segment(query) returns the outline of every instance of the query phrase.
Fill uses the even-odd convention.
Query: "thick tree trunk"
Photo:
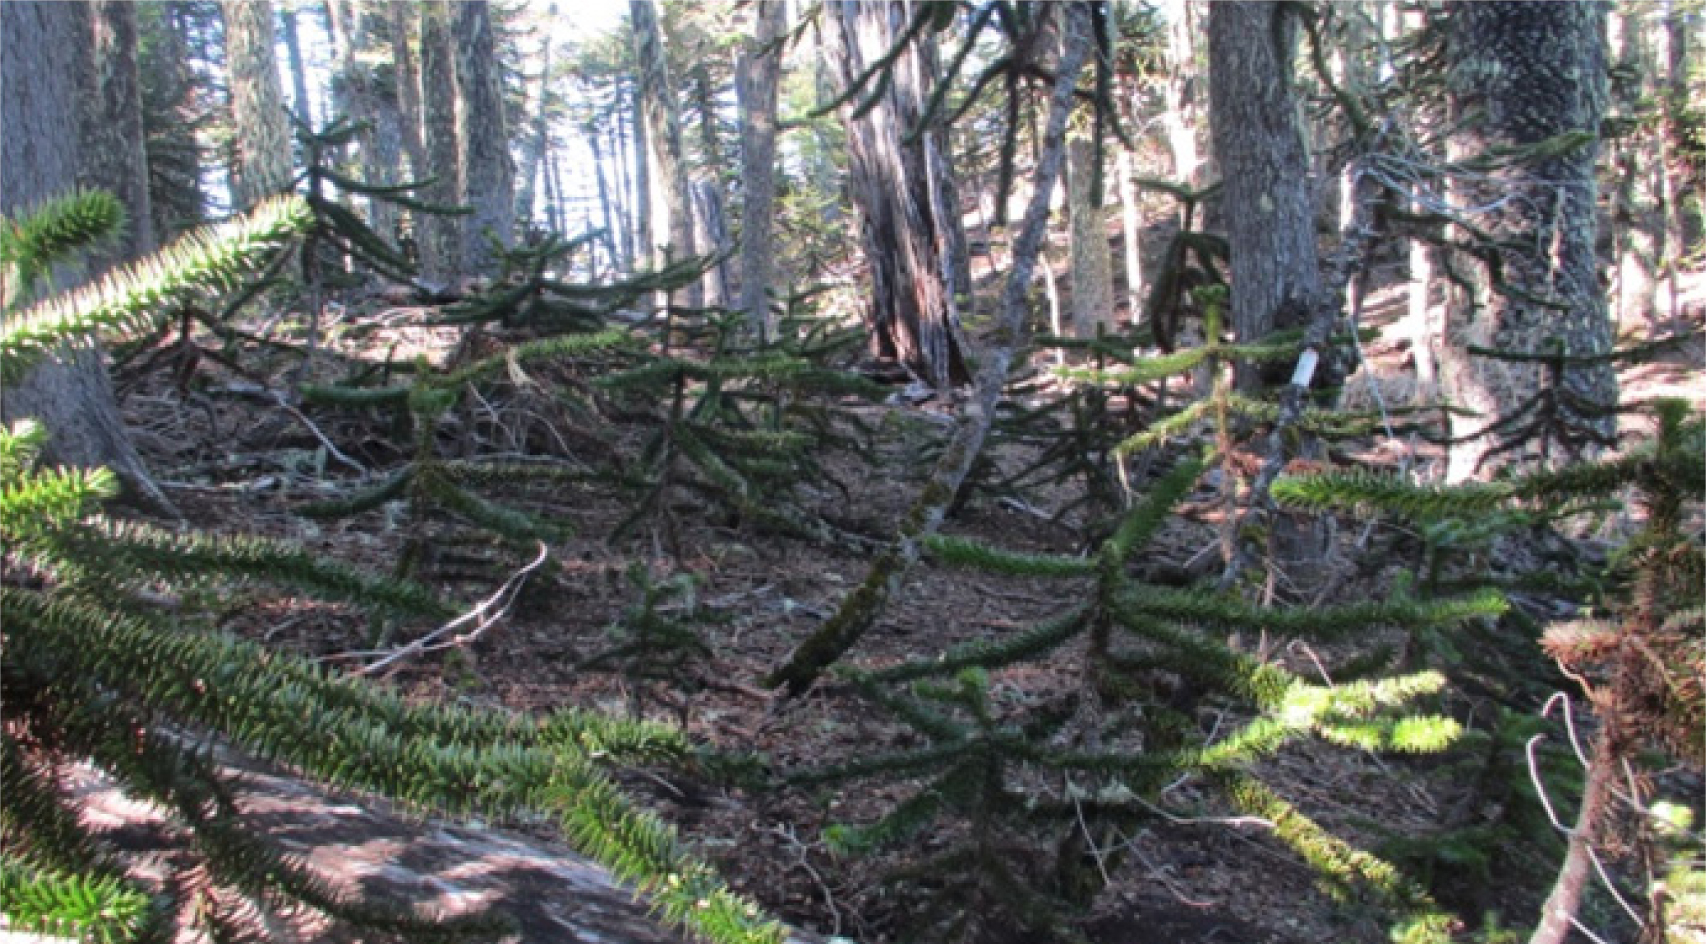
[[[1113,307],[1112,265],[1103,210],[1092,191],[1098,148],[1087,135],[1080,131],[1068,141],[1068,211],[1071,235],[1072,329],[1075,336],[1083,338],[1096,337],[1098,325],[1110,331],[1114,326]]]
[[[463,264],[469,274],[494,275],[498,262],[491,241],[494,237],[504,248],[514,245],[514,165],[510,155],[504,117],[505,109],[490,8],[487,0],[461,0],[455,6],[454,28],[456,56],[455,83],[457,90],[457,133],[462,174],[461,202],[474,211],[463,219]]]
[[[924,141],[903,145],[901,138],[918,123],[928,91],[919,80],[923,72],[912,60],[920,54],[915,46],[900,55],[892,68],[890,83],[873,108],[856,118],[860,96],[840,107],[847,134],[848,184],[857,210],[872,282],[872,299],[867,314],[873,355],[896,360],[940,391],[969,379],[957,323],[953,319],[948,275],[953,264],[944,257],[949,221],[942,219],[931,187],[933,170]],[[846,89],[872,62],[892,47],[913,14],[913,4],[902,2],[836,2],[825,4],[825,59]]]
[[[244,211],[287,186],[292,176],[291,139],[274,48],[273,8],[270,0],[222,0],[221,8],[225,29],[225,47],[235,136],[231,170],[231,196],[234,210]]]
[[[78,164],[77,75],[86,65],[79,52],[90,48],[87,13],[76,4],[24,0],[0,4],[0,129],[0,215],[15,220],[50,199],[68,194],[75,188]],[[121,478],[129,498],[151,507],[170,511],[171,505],[154,485],[124,428],[99,349],[87,343],[64,348],[62,357],[43,361],[18,385],[0,392],[0,419],[9,424],[26,416],[39,420],[51,436],[43,455],[46,463],[90,468],[105,465]],[[55,273],[54,284],[38,288],[36,296],[72,287],[82,277],[82,266]],[[1,311],[21,301],[19,285],[5,285]]]
[[[1279,328],[1304,327],[1321,290],[1308,157],[1291,75],[1300,13],[1280,2],[1214,3],[1209,9],[1210,121],[1215,156],[1224,179],[1223,205],[1236,210],[1225,214],[1229,241],[1231,278],[1230,320],[1239,342],[1257,342]],[[1323,521],[1289,513],[1276,518],[1270,532],[1269,561],[1298,591],[1310,590],[1331,536]],[[1236,383],[1246,392],[1285,382],[1285,375],[1267,376],[1254,364],[1238,364]],[[1306,456],[1319,450],[1318,444],[1306,441],[1298,451]]]
[[[775,332],[768,302],[774,268],[773,229],[778,92],[782,55],[778,42],[786,30],[786,4],[781,0],[757,0],[754,32],[737,59],[737,88],[741,109],[743,207],[741,245],[741,306],[754,333],[768,338]]]
[[[135,3],[118,0],[99,0],[85,7],[93,40],[86,46],[91,56],[85,67],[78,70],[82,103],[79,183],[112,192],[127,207],[128,223],[116,243],[93,260],[96,270],[146,254],[156,248],[149,186],[138,54],[138,32]]]
[[[685,158],[678,100],[670,75],[663,45],[663,37],[653,0],[631,0],[630,6],[639,82],[638,97],[654,164],[656,192],[662,197],[664,211],[667,215],[667,242],[653,257],[653,266],[662,266],[666,260],[681,260],[697,255],[692,214],[692,200]],[[701,288],[694,284],[681,293],[687,307],[700,307],[703,297]]]
[[[1471,277],[1473,290],[1452,286],[1440,364],[1444,394],[1456,405],[1480,412],[1480,418],[1453,419],[1453,436],[1473,435],[1541,390],[1545,378],[1541,364],[1500,361],[1470,354],[1470,345],[1516,353],[1543,353],[1558,343],[1573,356],[1608,352],[1612,342],[1604,297],[1598,282],[1595,163],[1599,127],[1606,101],[1602,6],[1586,3],[1500,2],[1455,4],[1450,8],[1448,46],[1453,136],[1449,156],[1459,162],[1501,149],[1523,148],[1570,132],[1590,135],[1590,143],[1541,160],[1505,161],[1476,176],[1454,179],[1452,201],[1498,242],[1503,286],[1492,285],[1484,266],[1462,259],[1457,271]],[[1562,384],[1577,398],[1606,408],[1616,405],[1617,379],[1609,364],[1567,368]],[[1447,478],[1460,482],[1487,471],[1496,441],[1482,436],[1452,447]],[[1558,420],[1571,435],[1609,436],[1615,432],[1615,421],[1566,409]],[[1500,453],[1500,460],[1521,458],[1515,451]]]
[[[426,0],[419,8],[421,53],[420,57],[423,142],[429,175],[434,182],[422,193],[428,203],[443,206],[459,205],[463,191],[456,117],[457,90],[454,49],[450,27],[451,8],[444,0]],[[420,252],[422,277],[429,282],[448,286],[462,277],[463,221],[459,217],[431,215],[417,222],[417,236]]]
[[[1208,37],[1211,68],[1210,119],[1215,155],[1225,182],[1224,203],[1238,211],[1227,215],[1232,282],[1230,322],[1240,342],[1259,341],[1277,328],[1301,327],[1320,282],[1308,161],[1291,74],[1297,34],[1296,14],[1277,2],[1217,3],[1210,6]],[[1257,370],[1239,367],[1238,387],[1252,391],[1265,384]]]

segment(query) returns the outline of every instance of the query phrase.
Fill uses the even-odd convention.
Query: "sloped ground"
[[[651,537],[617,548],[604,541],[623,509],[606,497],[565,493],[555,503],[578,524],[580,536],[555,548],[553,571],[532,582],[512,615],[476,647],[406,665],[392,681],[414,696],[535,711],[572,703],[623,712],[635,695],[619,678],[586,673],[576,665],[607,643],[607,629],[634,599],[624,574],[630,560],[644,560],[659,574],[690,571],[702,577],[699,599],[718,619],[704,628],[715,654],[696,693],[647,692],[650,713],[684,720],[692,737],[724,749],[763,752],[777,768],[816,764],[905,743],[907,732],[844,688],[826,683],[795,702],[781,705],[753,688],[863,578],[869,559],[854,549],[779,539],[710,521],[684,508],[679,556]],[[259,772],[249,775],[257,816],[345,881],[451,910],[501,898],[525,909],[525,926],[544,934],[587,933],[585,940],[659,940],[658,936],[623,937],[642,910],[558,845],[479,828],[390,817]],[[319,467],[314,436],[261,401],[178,392],[154,376],[132,388],[126,405],[156,468],[193,524],[216,530],[243,530],[290,538],[332,556],[386,571],[396,562],[406,529],[383,511],[340,522],[312,523],[291,515],[292,506],[325,494],[320,481],[349,474],[334,463]],[[1254,823],[1163,822],[1135,835],[1085,931],[1108,944],[1144,939],[1256,944],[1385,940],[1385,929],[1346,917],[1314,889],[1309,870]],[[864,784],[848,791],[729,791],[644,771],[624,780],[632,793],[673,821],[736,886],[797,925],[871,942],[891,936],[909,905],[881,885],[881,870],[936,843],[874,861],[833,859],[819,837],[830,821],[868,821],[912,784]],[[966,575],[925,565],[912,572],[880,622],[852,656],[865,664],[931,655],[956,643],[1021,628],[1058,605],[1072,585]],[[1362,823],[1427,824],[1461,797],[1461,787],[1420,762],[1301,746],[1271,762],[1287,794],[1335,830],[1366,840]],[[934,428],[933,407],[871,407],[869,419],[899,431],[883,440],[889,464],[873,468],[844,455],[829,462],[851,494],[825,490],[818,504],[872,536],[886,535],[919,488],[904,462],[910,429]],[[244,598],[231,602],[226,627],[309,657],[335,660],[370,648],[364,622],[339,609]],[[949,530],[1035,550],[1075,551],[1075,531],[1018,508],[976,501]],[[452,598],[476,600],[518,564],[501,556],[442,547],[427,575]],[[1706,363],[1697,347],[1625,374],[1625,400],[1677,391],[1702,405]],[[1072,652],[1003,673],[994,686],[1019,698],[1052,699],[1076,684]],[[1401,325],[1368,350],[1389,401],[1404,402],[1413,391]],[[1380,594],[1389,573],[1359,569],[1353,533],[1332,565],[1342,597]],[[1159,554],[1178,566],[1214,549],[1211,528],[1179,521],[1161,538]],[[450,338],[402,328],[356,342],[440,349]],[[1369,299],[1369,324],[1392,325],[1403,301],[1391,289]],[[1271,656],[1307,672],[1316,653],[1286,649]],[[1207,798],[1185,782],[1170,797],[1182,809]],[[1706,278],[1688,296],[1695,325],[1706,308]],[[1057,492],[1035,496],[1034,508],[1052,509],[1070,496]],[[383,465],[384,447],[357,453],[361,462]]]

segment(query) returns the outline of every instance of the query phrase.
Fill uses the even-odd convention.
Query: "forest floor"
[[[822,682],[803,697],[783,704],[759,690],[759,680],[824,620],[865,576],[871,558],[857,549],[765,535],[675,507],[676,541],[651,533],[617,547],[606,540],[625,509],[613,496],[577,495],[560,498],[556,510],[575,521],[580,537],[554,546],[549,572],[536,575],[514,611],[473,648],[405,663],[390,681],[412,696],[538,712],[573,704],[626,713],[638,695],[620,676],[589,673],[578,664],[609,644],[609,629],[636,600],[626,572],[638,560],[658,575],[692,572],[712,652],[696,692],[643,692],[651,716],[684,721],[693,738],[726,750],[760,752],[779,770],[818,765],[908,743],[909,732],[843,684]],[[303,424],[265,400],[217,394],[236,379],[204,360],[199,393],[185,394],[163,369],[132,376],[122,387],[125,409],[147,459],[190,524],[215,531],[255,533],[297,541],[316,552],[388,573],[395,567],[411,530],[382,509],[343,521],[313,522],[292,513],[304,501],[325,497],[327,480],[350,479]],[[640,774],[624,780],[636,797],[665,815],[738,888],[798,925],[873,943],[894,936],[910,906],[908,896],[883,888],[884,871],[944,840],[928,835],[920,846],[874,859],[834,858],[821,838],[830,822],[868,822],[917,784],[859,781],[844,789],[732,790]],[[1113,944],[1143,940],[1262,944],[1386,940],[1386,930],[1341,909],[1315,889],[1311,870],[1258,826],[1159,818],[1127,838],[1127,851],[1082,928],[1091,941]],[[1265,762],[1280,791],[1337,833],[1373,843],[1372,822],[1398,829],[1435,823],[1464,797],[1465,786],[1428,762],[1304,744]],[[1053,611],[1074,585],[975,574],[924,564],[911,571],[879,622],[849,657],[866,665],[930,656],[958,643],[1010,633]],[[944,406],[895,403],[862,407],[872,426],[886,431],[878,464],[841,454],[826,463],[848,493],[825,489],[815,501],[843,526],[879,539],[888,533],[922,487],[916,445],[947,422]],[[342,608],[236,599],[229,604],[226,628],[304,656],[333,661],[372,648],[366,622]],[[974,499],[945,530],[1027,550],[1079,552],[1083,521],[1047,518],[1074,495],[1057,487],[1016,503]],[[1366,349],[1380,388],[1399,403],[1415,394],[1399,287],[1371,295],[1366,321],[1387,334]],[[473,602],[489,593],[520,561],[440,544],[420,573],[450,598]],[[1624,400],[1676,394],[1706,404],[1706,361],[1698,345],[1624,373]],[[1379,596],[1402,559],[1366,567],[1369,535],[1347,525],[1331,560],[1327,602]],[[418,312],[367,306],[349,313],[379,328],[339,343],[366,350],[415,348],[437,359],[455,341],[455,330],[406,327]],[[996,674],[998,699],[1049,701],[1079,685],[1071,647],[1050,659]],[[1163,533],[1154,552],[1181,567],[1218,554],[1213,525],[1180,518]],[[1520,923],[1534,914],[1532,890],[1509,899],[1485,887],[1469,899]],[[315,419],[357,462],[383,465],[360,447],[365,430],[351,420]],[[1211,794],[1188,781],[1172,785],[1166,797],[1173,809],[1223,812]],[[1266,652],[1301,673],[1330,654],[1293,646]],[[1706,276],[1691,281],[1687,309],[1692,328],[1706,320]],[[1454,708],[1473,711],[1476,698],[1464,693]]]

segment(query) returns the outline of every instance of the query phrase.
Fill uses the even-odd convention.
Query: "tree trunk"
[[[794,650],[788,661],[768,676],[764,684],[796,696],[806,691],[821,674],[843,656],[875,622],[919,555],[919,541],[938,529],[982,447],[992,423],[1015,356],[1025,338],[1033,269],[1043,247],[1049,214],[1049,202],[1064,163],[1064,140],[1073,89],[1091,46],[1088,3],[1056,4],[1065,23],[1047,127],[1033,181],[1032,196],[1013,250],[1012,265],[1003,289],[996,337],[1005,339],[987,351],[979,366],[973,399],[965,408],[929,482],[905,516],[894,544],[880,555],[862,583],[844,599],[834,615]]]
[[[716,107],[708,70],[702,67],[693,73],[694,96],[699,116],[701,150],[700,171],[692,186],[694,200],[695,240],[701,254],[722,253],[729,241],[719,169],[726,165],[716,129]],[[708,307],[725,307],[731,299],[729,256],[725,255],[706,272],[702,281],[702,304]]]
[[[1619,64],[1611,91],[1621,131],[1612,148],[1611,162],[1615,184],[1611,200],[1611,232],[1615,245],[1615,279],[1613,289],[1617,307],[1610,313],[1614,326],[1631,326],[1637,317],[1656,330],[1658,318],[1656,265],[1662,251],[1662,208],[1656,206],[1656,193],[1650,186],[1655,155],[1662,154],[1662,129],[1651,130],[1642,123],[1640,112],[1658,91],[1652,80],[1652,58],[1645,33],[1657,24],[1647,22],[1650,11],[1641,6],[1627,6],[1615,14],[1611,24],[1617,34]]]
[[[189,64],[190,56],[182,22],[180,2],[136,6],[139,30],[139,74],[144,104],[145,155],[154,242],[160,245],[204,220],[205,200],[201,184],[202,154],[193,129],[199,112],[196,100],[196,81]]]
[[[1072,330],[1077,338],[1094,338],[1099,326],[1111,330],[1113,326],[1113,296],[1111,256],[1103,210],[1092,191],[1098,148],[1088,135],[1081,131],[1073,135],[1068,141],[1068,210],[1071,236]]]
[[[306,67],[304,62],[299,34],[295,4],[288,0],[278,11],[282,30],[282,39],[286,48],[288,67],[292,82],[292,110],[300,121],[312,128],[318,128],[308,91]]]
[[[632,218],[635,230],[635,254],[632,260],[633,266],[651,268],[657,244],[652,215],[651,152],[643,105],[636,87],[630,103],[633,146],[632,166],[633,170],[632,189],[634,197]]]
[[[225,45],[233,122],[235,151],[231,167],[231,198],[234,211],[245,212],[261,200],[284,189],[292,178],[291,138],[274,49],[273,7],[270,0],[222,0],[221,8],[225,29]]]
[[[1197,90],[1201,75],[1195,63],[1195,34],[1191,27],[1191,13],[1188,0],[1170,0],[1167,6],[1168,75],[1163,123],[1173,166],[1173,176],[1176,181],[1194,189],[1199,183],[1202,167],[1197,141],[1197,130],[1200,119]],[[1184,211],[1181,205],[1181,226]]]
[[[970,378],[957,325],[953,319],[944,256],[946,220],[941,219],[931,190],[932,170],[923,140],[905,145],[900,138],[918,122],[928,89],[921,86],[914,58],[920,54],[916,46],[902,53],[893,65],[887,89],[863,116],[854,116],[863,94],[840,106],[847,136],[848,186],[860,217],[865,252],[873,283],[871,303],[866,314],[873,355],[894,359],[941,392]],[[902,2],[852,2],[836,0],[825,5],[825,60],[846,89],[874,60],[891,48],[913,15],[913,4]]]
[[[421,98],[421,80],[416,69],[411,40],[417,33],[412,14],[415,8],[407,3],[390,2],[383,5],[390,18],[390,33],[395,73],[395,96],[402,119],[400,128],[403,146],[408,156],[411,179],[423,179],[431,173],[431,163],[426,153]]]
[[[639,82],[638,97],[656,172],[657,193],[663,197],[663,210],[667,213],[668,241],[653,257],[654,266],[662,266],[666,260],[681,260],[697,255],[692,214],[692,201],[685,158],[678,100],[670,75],[663,45],[663,37],[653,0],[631,0],[630,5]],[[682,292],[687,307],[700,307],[703,297],[701,288],[695,284]]]
[[[588,128],[585,137],[591,153],[604,235],[603,241],[607,249],[611,271],[620,270],[624,264],[624,257],[620,249],[616,221],[617,217],[606,175],[606,166],[597,128]]]
[[[634,190],[630,169],[631,165],[627,144],[629,137],[626,118],[618,96],[617,102],[613,106],[614,126],[610,133],[610,148],[614,162],[614,210],[619,232],[622,255],[621,269],[630,273],[635,270],[637,261],[636,243],[637,213],[633,196]]]
[[[455,59],[450,27],[451,10],[446,0],[427,0],[419,6],[421,53],[421,85],[423,142],[429,175],[434,182],[422,192],[426,202],[441,206],[458,205],[463,192],[457,135]],[[447,286],[459,280],[462,274],[462,219],[453,216],[429,215],[416,221],[423,280]]]
[[[1122,145],[1117,155],[1116,170],[1122,212],[1123,250],[1124,269],[1126,278],[1127,317],[1134,326],[1140,318],[1143,306],[1144,280],[1141,259],[1143,225],[1139,191],[1135,183],[1137,172],[1135,151]]]
[[[781,0],[757,0],[754,33],[741,52],[736,63],[737,88],[741,109],[743,207],[741,243],[741,306],[754,333],[768,339],[775,331],[768,302],[774,267],[772,218],[775,212],[775,165],[779,83],[783,50],[777,45],[786,30],[786,3]]]
[[[552,59],[552,41],[548,32],[542,37],[539,55],[539,74],[532,97],[533,119],[529,135],[524,144],[522,163],[518,177],[515,210],[515,218],[535,222],[535,195],[549,136],[548,109]],[[548,9],[548,17],[554,19],[558,9],[553,3]],[[595,170],[602,173],[595,155]]]
[[[92,33],[87,66],[79,69],[81,104],[81,150],[78,178],[83,185],[103,189],[117,196],[127,209],[128,221],[116,244],[91,259],[97,271],[155,250],[156,246],[149,188],[138,52],[138,32],[135,3],[116,0],[99,0],[84,7]]]
[[[495,275],[498,261],[490,239],[494,238],[505,248],[514,245],[514,165],[509,152],[501,76],[498,65],[489,3],[485,0],[462,0],[453,6],[456,55],[457,133],[463,178],[461,202],[474,211],[463,219],[463,263],[468,274]]]
[[[1308,160],[1291,73],[1297,34],[1296,14],[1277,2],[1215,3],[1209,8],[1210,121],[1216,159],[1223,175],[1225,204],[1238,210],[1227,217],[1231,257],[1231,324],[1240,342],[1259,341],[1277,328],[1300,327],[1320,286]],[[1257,370],[1242,364],[1237,372],[1239,388],[1249,392],[1266,384]]]
[[[1214,152],[1225,182],[1223,198],[1229,240],[1231,279],[1230,320],[1239,342],[1257,342],[1279,328],[1304,327],[1321,288],[1314,222],[1314,201],[1308,185],[1310,167],[1291,72],[1298,30],[1297,11],[1280,2],[1214,3],[1209,9],[1210,121]],[[1319,565],[1328,550],[1330,534],[1325,522],[1308,515],[1282,514],[1270,529],[1269,564],[1297,590],[1307,593],[1321,572]],[[1246,393],[1285,383],[1285,374],[1266,375],[1258,365],[1238,364],[1236,383]],[[1320,444],[1306,440],[1297,451],[1306,456],[1318,451]]]
[[[47,200],[70,193],[75,187],[78,164],[77,75],[86,65],[79,52],[90,47],[87,13],[76,4],[21,0],[0,5],[0,113],[0,215],[16,220]],[[43,455],[45,463],[90,468],[104,465],[120,477],[131,500],[166,511],[172,506],[153,484],[123,425],[99,348],[83,343],[63,350],[63,357],[43,361],[16,386],[0,392],[0,419],[9,424],[26,416],[39,420],[51,436]],[[36,296],[73,287],[83,274],[80,267],[64,267]],[[2,311],[17,303],[18,286],[7,285]]]
[[[402,127],[403,120],[392,83],[381,83],[374,69],[367,65],[379,50],[381,37],[375,34],[381,11],[366,8],[362,0],[327,0],[340,58],[337,87],[344,117],[364,120],[365,126],[358,135],[363,181],[378,185],[396,184],[405,179],[400,175]],[[368,220],[375,231],[388,242],[397,239],[399,212],[397,206],[379,198],[368,198]]]
[[[1521,148],[1568,133],[1586,133],[1591,143],[1541,160],[1504,161],[1476,176],[1452,181],[1452,202],[1463,212],[1492,207],[1474,215],[1475,222],[1498,242],[1503,286],[1493,286],[1483,266],[1464,259],[1456,269],[1470,278],[1473,290],[1452,286],[1440,366],[1444,392],[1453,404],[1480,412],[1481,417],[1452,420],[1453,436],[1471,435],[1509,413],[1541,389],[1545,378],[1541,364],[1500,361],[1470,354],[1470,345],[1517,353],[1543,353],[1559,342],[1570,355],[1608,352],[1612,342],[1604,298],[1598,283],[1595,163],[1599,128],[1606,101],[1603,8],[1595,4],[1530,2],[1457,3],[1450,7],[1447,44],[1452,127],[1449,158],[1458,163],[1493,151]],[[1577,399],[1609,409],[1617,403],[1617,380],[1610,365],[1568,367],[1562,383]],[[1452,447],[1447,479],[1458,483],[1479,474],[1494,458],[1492,437],[1480,436]],[[1615,432],[1615,420],[1580,413],[1565,406],[1559,425],[1569,435],[1609,436]]]

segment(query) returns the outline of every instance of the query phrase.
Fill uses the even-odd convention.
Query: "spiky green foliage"
[[[480,914],[448,921],[337,893],[244,821],[206,745],[214,739],[243,754],[282,763],[324,785],[385,795],[422,810],[503,815],[526,809],[553,814],[576,845],[648,891],[662,916],[717,944],[775,944],[781,928],[723,886],[656,817],[631,807],[603,771],[612,762],[686,761],[689,750],[679,731],[568,710],[539,720],[493,710],[413,705],[364,681],[334,676],[321,666],[207,629],[211,621],[185,589],[250,583],[297,590],[395,616],[446,613],[445,604],[408,581],[377,578],[274,541],[171,531],[103,518],[94,508],[110,491],[110,476],[99,470],[37,470],[33,463],[49,431],[24,422],[0,433],[0,531],[10,566],[0,589],[0,681],[7,694],[7,727],[0,735],[0,826],[8,851],[0,866],[0,909],[12,926],[68,933],[89,940],[139,940],[151,933],[164,904],[116,879],[119,854],[82,829],[72,800],[53,787],[55,763],[90,761],[126,791],[168,809],[190,840],[210,880],[274,904],[306,905],[373,932],[416,940],[500,935],[502,920]],[[150,286],[159,299],[236,274],[246,249],[204,240],[208,258],[165,256]],[[5,336],[14,351],[21,337],[45,349],[110,320],[56,299],[39,310],[82,312],[76,317],[36,317]],[[444,395],[413,389],[409,401],[424,412],[446,408]],[[146,290],[108,307],[144,320]],[[276,204],[274,234],[301,222],[295,205]],[[150,603],[163,591],[177,596],[178,611],[165,614]],[[476,478],[493,470],[452,462],[444,467]]]
[[[0,901],[5,901],[4,912],[12,929],[107,944],[142,940],[154,915],[154,904],[148,895],[112,875],[90,876],[42,869],[12,855],[0,855]]]
[[[127,219],[123,204],[113,194],[97,190],[79,190],[51,200],[26,212],[18,220],[0,220],[0,267],[6,271],[7,290],[19,292],[19,298],[9,298],[6,303],[14,304],[33,293],[38,283],[57,264],[68,261],[84,249],[111,238],[122,230]]]
[[[0,332],[0,383],[14,383],[36,359],[66,341],[94,336],[131,336],[149,333],[170,312],[173,304],[197,293],[227,291],[264,266],[279,252],[282,244],[311,225],[312,217],[304,203],[292,197],[269,200],[246,217],[225,226],[192,232],[157,254],[118,268],[94,283],[40,302],[22,311],[8,313],[4,330]]]
[[[1333,837],[1262,784],[1257,762],[1306,737],[1359,750],[1436,754],[1463,733],[1455,719],[1415,710],[1414,703],[1438,695],[1446,681],[1437,671],[1319,685],[1288,668],[1235,650],[1225,640],[1225,629],[1238,627],[1309,639],[1452,625],[1502,612],[1505,602],[1494,593],[1418,601],[1400,590],[1388,600],[1333,608],[1257,607],[1223,594],[1145,584],[1129,570],[1196,487],[1208,460],[1182,460],[1117,522],[1094,556],[1085,559],[1009,552],[964,539],[932,539],[925,548],[946,563],[1032,579],[1076,579],[1090,584],[1057,612],[1006,637],[971,642],[936,656],[880,668],[840,670],[865,695],[917,732],[923,743],[786,774],[793,783],[831,783],[863,778],[921,778],[918,788],[868,824],[834,826],[825,837],[842,853],[876,853],[948,820],[963,824],[963,842],[946,853],[966,869],[950,886],[992,891],[1040,860],[1041,837],[1053,834],[1058,845],[1052,878],[1033,873],[1032,883],[1044,893],[1033,908],[1013,909],[1013,919],[1057,922],[1102,883],[1100,868],[1084,866],[1083,837],[1131,830],[1160,805],[1162,787],[1182,776],[1201,775],[1283,814],[1282,837],[1330,883],[1417,927],[1414,940],[1444,940],[1444,924],[1425,899],[1384,862]],[[1023,698],[997,703],[989,674],[1049,657],[1074,642],[1085,646],[1077,709],[1047,708]],[[1168,707],[1167,678],[1231,708],[1243,721],[1210,737]]]

